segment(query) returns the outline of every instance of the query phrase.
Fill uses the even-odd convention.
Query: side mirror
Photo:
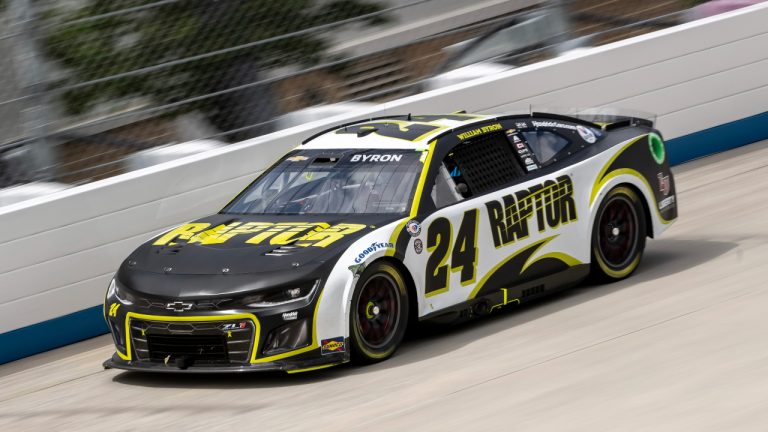
[[[456,183],[455,189],[460,195],[464,196],[469,191],[468,186],[464,183],[458,183],[457,185]]]

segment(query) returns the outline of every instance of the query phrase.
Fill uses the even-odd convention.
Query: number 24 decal
[[[466,285],[474,283],[476,274],[477,250],[477,235],[478,209],[473,209],[465,212],[459,227],[455,244],[452,250],[450,264],[447,263],[448,254],[451,249],[452,239],[452,226],[448,219],[441,217],[434,220],[430,225],[427,231],[427,250],[430,255],[427,261],[425,288],[425,296],[431,296],[447,291],[449,283],[449,266],[451,272],[460,271],[461,284]]]

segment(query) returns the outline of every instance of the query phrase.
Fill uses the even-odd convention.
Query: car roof
[[[446,131],[495,118],[493,116],[474,114],[456,113],[452,114],[391,116],[361,121],[335,127],[321,132],[304,141],[300,149],[333,149],[356,148],[385,149],[410,149],[421,150],[427,148],[431,140]]]

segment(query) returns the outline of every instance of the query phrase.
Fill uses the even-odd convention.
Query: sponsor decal
[[[286,312],[282,314],[282,318],[285,322],[286,321],[296,320],[298,316],[298,311],[292,311],[290,312]]]
[[[438,125],[432,125],[421,123],[414,123],[405,121],[391,120],[382,120],[384,121],[371,122],[347,126],[340,129],[335,132],[337,134],[360,134],[375,133],[380,136],[391,138],[404,140],[412,142],[421,140],[430,134],[445,128]]]
[[[293,162],[304,161],[308,159],[308,157],[297,155],[298,156],[293,156],[286,159],[288,161]]]
[[[517,129],[523,129],[528,128],[528,124],[525,122],[516,122],[515,124]]]
[[[243,243],[252,244],[261,244],[282,245],[290,243],[300,247],[325,247],[339,240],[345,236],[365,229],[367,225],[359,224],[343,223],[332,226],[323,222],[312,223],[294,222],[277,223],[265,222],[234,222],[229,224],[212,227],[210,223],[193,223],[182,225],[159,237],[152,245],[159,246],[175,243],[185,242],[191,244],[211,245],[224,243],[236,237],[248,237]]]
[[[371,245],[358,254],[355,259],[355,263],[358,264],[362,262],[367,256],[379,250],[391,248],[394,248],[394,244],[386,242],[372,242]]]
[[[337,337],[329,339],[323,339],[321,342],[321,354],[323,355],[346,352],[345,343],[344,338],[340,336],[341,337]]]
[[[117,316],[117,312],[119,308],[121,305],[118,303],[112,303],[109,309],[108,316],[112,317],[116,317]]]
[[[521,141],[519,137],[516,135],[513,136],[513,142],[518,145],[516,146],[519,148],[524,148],[524,145],[521,145]]]
[[[414,249],[416,253],[417,254],[421,254],[423,250],[423,244],[422,240],[417,238],[417,239],[414,240]]]
[[[524,143],[518,141],[516,144],[517,149],[526,150],[525,144],[522,144]]]
[[[524,155],[528,154],[528,153],[527,149],[518,149],[517,151],[520,156],[523,157],[524,157]]]
[[[168,310],[169,310],[176,312],[182,312],[191,310],[194,304],[178,301],[170,303],[167,303],[166,308]]]
[[[526,165],[527,171],[532,171],[537,169],[539,168],[535,165]]]
[[[659,211],[661,211],[675,204],[675,196],[669,196],[658,203],[658,207]]]
[[[538,128],[542,127],[551,128],[556,128],[572,130],[576,130],[578,128],[574,125],[566,124],[554,121],[537,121],[535,120],[531,122],[534,127]]]
[[[665,159],[665,147],[663,141],[660,136],[654,133],[650,133],[648,136],[649,149],[652,156],[657,163],[657,164],[662,165]]]
[[[576,204],[573,197],[574,187],[570,176],[565,175],[553,180],[547,180],[542,183],[514,193],[506,195],[500,200],[493,200],[485,203],[488,213],[489,222],[495,247],[504,246],[526,238],[530,235],[529,221],[534,218],[538,232],[543,232],[577,220]]]
[[[242,329],[245,329],[247,326],[247,322],[240,322],[238,323],[226,323],[221,325],[221,329],[227,331]]]
[[[531,157],[527,157],[524,159],[524,163],[527,165],[531,165],[534,164],[533,159]]]
[[[591,144],[597,141],[597,138],[595,134],[591,129],[581,125],[577,125],[576,128],[577,131],[583,140]]]
[[[670,181],[669,176],[664,176],[663,173],[658,173],[657,176],[658,181],[659,185],[659,190],[664,196],[668,196],[670,192],[671,188],[671,184]]]
[[[362,155],[358,155],[351,156],[350,162],[400,162],[403,156],[402,154],[384,154]]]
[[[463,141],[464,140],[480,135],[491,132],[501,130],[502,128],[501,124],[498,123],[489,125],[479,128],[475,129],[459,134],[457,134],[457,138]]]
[[[419,222],[415,220],[410,220],[406,225],[406,230],[412,237],[416,237],[420,235],[421,231],[421,226]]]

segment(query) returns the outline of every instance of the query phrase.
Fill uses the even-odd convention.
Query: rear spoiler
[[[578,116],[578,118],[591,122],[601,127],[602,129],[607,131],[624,127],[635,126],[646,126],[653,129],[654,123],[652,120],[637,117],[621,116],[614,116],[584,115],[582,116]]]
[[[538,115],[547,116],[560,116],[574,118],[593,124],[604,130],[611,130],[631,126],[644,126],[652,128],[655,122],[655,115],[638,111],[610,108],[587,109],[569,108],[543,108],[537,106],[535,112],[533,106],[530,111],[532,116]]]

